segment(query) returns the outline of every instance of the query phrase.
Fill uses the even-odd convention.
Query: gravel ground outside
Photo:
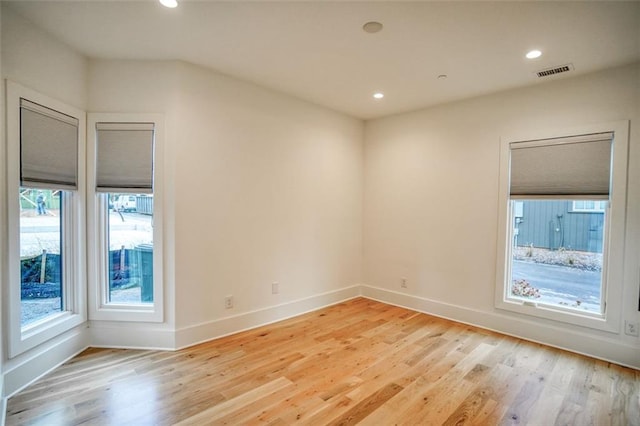
[[[513,250],[513,255],[515,260],[525,261],[550,265],[562,266],[590,271],[601,271],[602,267],[602,254],[588,252],[567,250],[563,249],[553,250],[531,247],[518,247]]]
[[[22,258],[41,255],[43,250],[54,254],[60,254],[60,212],[56,210],[48,210],[46,215],[38,216],[34,209],[26,209],[21,212],[20,254]],[[131,249],[141,244],[152,242],[152,220],[151,216],[135,213],[118,213],[110,210],[109,217],[111,231],[109,240],[110,244],[110,250],[116,250],[122,247]],[[31,323],[49,314],[60,310],[60,297],[22,299],[21,320],[23,325]],[[141,301],[141,287],[113,290],[112,295],[112,302],[136,303]]]

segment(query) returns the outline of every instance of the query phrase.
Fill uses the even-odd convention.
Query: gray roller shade
[[[610,187],[613,133],[602,133],[562,138],[523,142],[515,142],[510,144],[511,155],[510,170],[510,195],[515,196],[582,196],[594,198],[608,198]]]
[[[20,151],[21,185],[26,187],[49,188],[77,189],[78,163],[78,132],[79,120],[75,118],[24,99],[20,99]]]
[[[97,155],[96,190],[100,192],[121,192],[152,193],[153,187],[153,161],[154,139],[154,123],[96,123]]]

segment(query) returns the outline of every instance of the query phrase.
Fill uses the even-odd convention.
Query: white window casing
[[[87,123],[88,133],[87,137],[88,239],[93,242],[88,248],[89,300],[89,320],[144,322],[162,322],[164,305],[163,290],[163,243],[162,239],[163,221],[162,207],[163,197],[162,163],[164,130],[163,114],[125,113],[89,113]],[[108,205],[107,192],[153,194],[153,303],[129,304],[108,302],[109,281],[108,276]],[[116,173],[120,167],[123,173]]]
[[[8,356],[14,357],[85,322],[87,317],[85,297],[86,293],[85,220],[84,212],[85,198],[85,175],[84,170],[86,122],[86,112],[8,80],[6,86],[7,165],[8,257],[8,295],[3,301],[8,321]],[[35,324],[21,327],[20,225],[19,189],[21,184],[32,187],[64,189],[62,234],[63,248],[63,311],[49,316]],[[61,152],[53,154],[58,146]],[[48,131],[50,138],[43,137]]]
[[[500,152],[499,211],[495,304],[496,308],[547,319],[612,332],[619,332],[621,318],[626,197],[629,121],[621,121],[587,126],[555,132],[502,138]],[[514,299],[509,294],[511,275],[511,243],[515,232],[512,225],[515,212],[511,212],[511,201],[521,199],[578,199],[609,200],[607,216],[603,245],[604,249],[602,279],[602,314],[596,315]]]

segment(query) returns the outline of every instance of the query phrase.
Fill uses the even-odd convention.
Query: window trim
[[[620,332],[623,284],[623,268],[625,233],[627,174],[627,163],[629,140],[629,120],[589,125],[563,130],[502,137],[500,141],[500,165],[498,219],[498,233],[496,267],[495,308],[561,323],[566,323],[616,333]],[[607,248],[603,261],[603,286],[602,293],[603,315],[584,314],[575,310],[569,310],[544,304],[527,303],[523,301],[517,301],[509,297],[510,263],[510,243],[513,237],[511,222],[510,202],[512,198],[509,194],[510,166],[510,144],[515,142],[566,137],[577,135],[604,132],[614,132],[611,175],[611,188],[608,219],[608,231],[605,235],[603,243]]]
[[[7,177],[7,215],[8,229],[7,233],[8,251],[8,297],[4,300],[8,322],[8,357],[12,358],[86,322],[87,314],[85,299],[86,266],[85,249],[85,220],[83,207],[85,194],[85,183],[84,163],[86,144],[86,113],[81,110],[11,81],[7,79],[6,83]],[[25,98],[78,119],[78,191],[67,190],[67,195],[63,198],[65,213],[62,231],[64,262],[63,296],[67,305],[63,312],[51,316],[23,329],[21,324],[20,241],[19,193],[20,183],[20,98]]]
[[[134,113],[89,113],[87,120],[88,131],[87,138],[87,192],[88,240],[96,242],[88,246],[89,306],[89,320],[141,322],[159,323],[164,321],[163,236],[163,190],[164,116],[160,114]],[[108,263],[104,248],[108,242],[107,229],[107,206],[106,193],[96,191],[96,169],[97,137],[96,126],[99,122],[122,123],[154,122],[155,126],[154,132],[153,185],[154,205],[153,210],[153,272],[154,276],[153,291],[153,304],[127,304],[107,303],[108,281],[107,277]]]
[[[608,206],[608,202],[605,200],[589,200],[594,202],[599,204],[600,208],[596,208],[594,203],[594,209],[584,208],[576,208],[576,199],[572,203],[570,213],[603,213],[607,210]]]

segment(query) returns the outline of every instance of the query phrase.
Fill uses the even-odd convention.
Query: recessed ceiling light
[[[380,22],[372,21],[368,22],[363,25],[363,30],[368,33],[376,33],[382,30],[383,26]]]
[[[173,8],[177,7],[178,3],[177,0],[159,0],[162,5],[168,8]]]
[[[542,54],[543,53],[539,50],[532,50],[528,52],[527,51],[526,58],[530,59],[534,59],[540,57]]]
[[[384,98],[384,94],[380,92],[377,92],[373,94],[373,97],[376,99],[380,99]]]

